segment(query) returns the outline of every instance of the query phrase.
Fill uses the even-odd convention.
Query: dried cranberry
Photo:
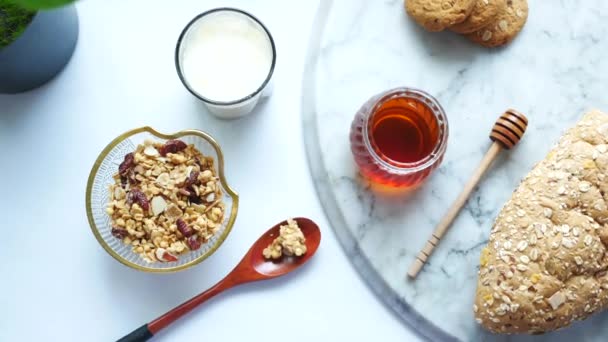
[[[203,165],[199,157],[197,157],[199,156],[195,157],[195,161],[196,165],[198,165],[201,170],[203,169]]]
[[[187,190],[189,193],[189,194],[188,198],[190,202],[195,204],[199,204],[202,202],[200,197],[197,195],[195,190],[190,186]]]
[[[123,176],[120,176],[120,180],[122,188],[125,189],[127,185],[128,181],[127,177]]]
[[[183,150],[187,148],[187,144],[180,140],[168,140],[164,145],[159,148],[159,152],[161,156],[165,156],[169,153],[176,153]]]
[[[198,204],[202,203],[201,199],[196,193],[196,192],[192,186],[188,186],[187,188],[179,188],[178,193],[187,197],[190,202],[191,203]]]
[[[122,240],[123,239],[128,235],[128,233],[126,229],[118,227],[112,227],[111,232],[112,235],[117,238]]]
[[[164,251],[162,254],[162,259],[167,262],[171,262],[178,261],[178,258],[169,252],[168,251]]]
[[[178,229],[183,236],[188,237],[192,236],[194,233],[193,229],[186,224],[182,219],[177,219],[176,223]]]
[[[126,154],[123,161],[119,166],[119,174],[122,176],[127,176],[133,167],[135,163],[134,161],[134,157],[133,153],[130,153]]]
[[[197,204],[201,204],[202,202],[201,198],[199,197],[194,193],[192,193],[189,198],[190,203]]]
[[[189,236],[191,237],[187,238],[186,242],[190,250],[196,250],[200,248],[201,247],[201,243],[198,241],[197,236]]]
[[[130,172],[128,176],[128,180],[130,184],[135,185],[141,183],[135,178],[135,174],[134,172]]]
[[[150,206],[149,202],[145,194],[138,189],[133,188],[129,193],[129,195],[127,199],[127,203],[131,204],[132,203],[138,203],[143,210],[145,211],[149,210]]]
[[[190,175],[188,176],[183,185],[184,188],[187,188],[197,183],[198,181],[199,172],[197,171],[191,171]]]

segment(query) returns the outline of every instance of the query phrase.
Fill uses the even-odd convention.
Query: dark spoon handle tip
[[[147,341],[153,336],[152,332],[148,329],[148,324],[144,324],[144,325],[138,328],[127,335],[118,340],[117,342],[142,342]]]

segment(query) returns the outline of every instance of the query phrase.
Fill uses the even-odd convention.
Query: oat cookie
[[[527,0],[507,0],[507,5],[505,10],[497,15],[493,22],[489,25],[479,30],[467,35],[469,39],[485,47],[496,47],[504,45],[513,40],[522,29],[527,19],[528,13],[528,5]]]
[[[464,21],[472,11],[477,0],[406,0],[405,5],[407,13],[419,24],[429,31],[441,31],[446,28]]]
[[[491,23],[499,13],[506,11],[507,1],[505,0],[477,0],[472,12],[466,20],[450,27],[452,31],[463,34],[469,33],[477,31]]]
[[[482,249],[475,302],[473,309],[477,322],[490,331],[498,333],[540,333],[558,329],[608,308],[608,195],[608,115],[597,111],[591,111],[561,137],[558,144],[532,170],[524,179],[500,212],[491,231],[487,246]]]

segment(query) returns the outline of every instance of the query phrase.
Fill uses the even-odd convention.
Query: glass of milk
[[[256,17],[242,10],[231,8],[216,8],[200,14],[190,21],[181,34],[177,43],[175,55],[176,66],[179,77],[189,91],[205,103],[211,113],[220,118],[229,119],[241,117],[251,112],[261,97],[269,95],[269,83],[274,70],[276,59],[276,51],[273,39],[269,31]]]

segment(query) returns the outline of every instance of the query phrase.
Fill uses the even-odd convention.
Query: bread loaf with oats
[[[500,212],[491,231],[488,244],[481,252],[479,274],[474,309],[477,322],[490,331],[498,333],[540,333],[565,327],[576,320],[581,320],[608,307],[608,205],[608,115],[598,111],[591,111],[563,135],[544,160],[538,163],[524,179]]]

